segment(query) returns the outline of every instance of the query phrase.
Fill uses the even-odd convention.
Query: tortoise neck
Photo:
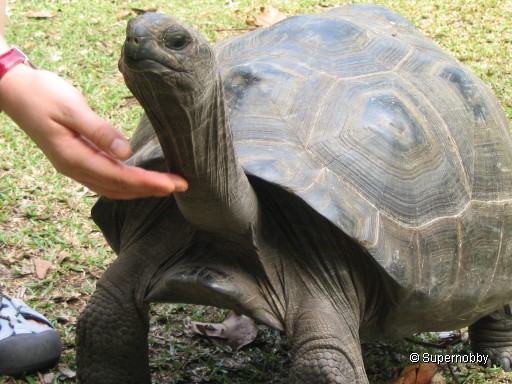
[[[147,111],[157,134],[170,171],[182,175],[190,184],[187,192],[175,194],[176,201],[186,219],[199,229],[217,233],[229,238],[250,235],[255,224],[257,212],[257,198],[246,176],[238,162],[235,152],[232,135],[224,104],[224,96],[219,74],[214,82],[209,83],[210,89],[202,89],[201,93],[188,95],[170,106],[164,105],[155,113]]]

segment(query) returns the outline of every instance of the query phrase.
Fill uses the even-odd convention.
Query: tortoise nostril
[[[146,40],[150,39],[151,35],[150,31],[144,26],[139,24],[129,24],[125,41],[127,45],[129,45],[134,49],[140,49],[144,44]]]
[[[140,42],[138,37],[137,36],[133,36],[127,35],[126,39],[126,43],[131,44],[133,44],[138,45]]]
[[[147,50],[148,45],[152,39],[151,34],[145,26],[139,25],[129,25],[126,36],[124,47],[124,51],[127,57],[134,59],[139,59],[144,55]]]

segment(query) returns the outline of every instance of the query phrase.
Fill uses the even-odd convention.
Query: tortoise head
[[[231,239],[245,236],[252,242],[252,230],[255,226],[258,203],[254,192],[237,159],[225,104],[222,81],[213,47],[195,30],[166,15],[157,13],[147,13],[130,21],[127,27],[127,35],[119,65],[127,85],[143,107],[156,134],[164,156],[168,171],[180,175],[186,179],[189,185],[187,192],[174,194],[181,212],[190,223],[202,230],[218,233]]]
[[[204,126],[204,116],[213,116],[211,111],[219,95],[220,76],[213,49],[203,36],[190,27],[169,16],[159,13],[147,13],[128,21],[126,36],[118,66],[127,85],[144,109],[157,135],[165,157],[168,170],[188,178],[194,177],[194,171],[187,171],[186,164],[195,162],[190,157],[187,148],[200,151],[200,147],[195,148],[197,143],[192,136],[195,129]]]
[[[127,26],[126,37],[119,63],[119,68],[125,79],[126,84],[145,109],[154,108],[157,103],[164,102],[168,105],[171,101],[184,106],[189,103],[196,103],[198,96],[202,98],[209,93],[212,78],[216,77],[217,68],[212,48],[204,37],[188,26],[164,14],[158,13],[147,13],[129,21]]]

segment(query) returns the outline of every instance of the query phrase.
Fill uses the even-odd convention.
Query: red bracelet
[[[22,63],[24,64],[28,64],[35,69],[35,67],[28,58],[22,51],[15,47],[6,52],[0,55],[0,79],[2,79],[5,74],[11,69],[17,65]]]

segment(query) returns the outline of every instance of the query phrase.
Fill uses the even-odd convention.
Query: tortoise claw
[[[491,349],[485,349],[478,352],[489,357],[486,363],[486,367],[491,367],[494,365],[502,367],[504,371],[508,372],[511,371],[512,357],[512,350],[508,349],[504,350],[500,350],[500,348],[495,348]]]
[[[503,356],[500,360],[501,365],[504,370],[504,371],[509,372],[511,367],[511,361],[510,357],[504,358]]]
[[[468,328],[473,351],[480,353],[489,357],[486,363],[488,367],[495,365],[500,366],[507,372],[511,370],[512,360],[512,316],[509,305],[479,320]]]

